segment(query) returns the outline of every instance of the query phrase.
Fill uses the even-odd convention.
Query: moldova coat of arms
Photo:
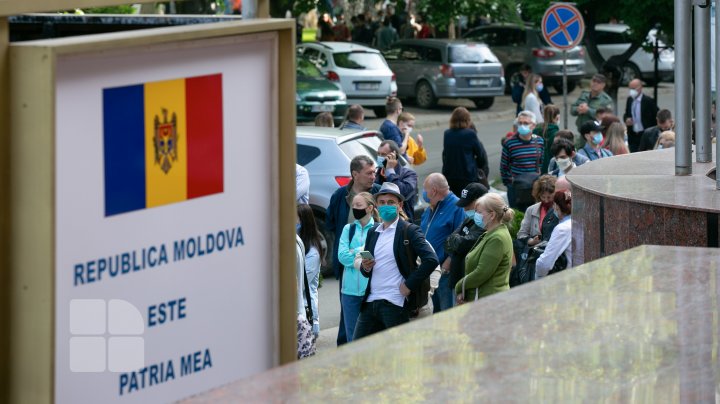
[[[178,143],[177,122],[176,114],[172,113],[170,121],[168,121],[168,109],[162,108],[163,122],[160,122],[159,116],[155,114],[154,123],[154,134],[153,141],[155,153],[155,163],[160,165],[160,167],[166,175],[172,167],[172,162],[176,161],[178,156]]]

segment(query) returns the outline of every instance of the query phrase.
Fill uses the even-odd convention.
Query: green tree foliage
[[[86,14],[132,14],[136,12],[132,5],[120,5],[122,6],[98,7],[92,8],[88,8],[81,10]]]
[[[429,21],[437,30],[446,32],[451,21],[456,21],[458,17],[465,16],[470,18],[477,17],[487,17],[494,21],[516,22],[520,22],[517,7],[517,2],[514,0],[420,0],[418,3],[418,9]]]

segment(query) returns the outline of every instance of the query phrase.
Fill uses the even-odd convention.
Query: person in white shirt
[[[556,262],[561,255],[564,255],[568,265],[563,269],[572,268],[572,250],[571,229],[572,225],[571,216],[572,196],[570,190],[556,191],[553,199],[554,203],[553,208],[559,219],[559,224],[554,228],[548,243],[544,251],[537,260],[535,269],[536,279],[542,278],[558,270],[553,271]]]
[[[369,253],[369,256],[364,256],[361,265],[361,272],[369,281],[354,332],[353,340],[408,322],[411,316],[417,316],[419,309],[427,304],[430,286],[429,277],[438,265],[438,259],[419,227],[402,219],[401,215],[404,198],[397,185],[386,181],[375,196],[380,218],[382,223],[368,233],[365,243],[365,251],[359,254]],[[416,263],[419,256],[420,264]]]
[[[536,125],[541,126],[544,122],[539,93],[544,87],[541,76],[537,74],[529,74],[526,84],[522,99],[523,99],[521,106],[524,110],[529,111],[534,113],[537,120]]]

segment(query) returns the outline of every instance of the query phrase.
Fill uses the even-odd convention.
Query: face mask
[[[474,219],[475,211],[473,210],[467,210],[469,211],[465,211],[466,218],[469,219]]]
[[[539,93],[540,92],[544,89],[544,85],[541,83],[540,83],[536,85],[536,89]]]
[[[480,213],[476,212],[474,214],[474,221],[475,225],[481,228],[484,228],[484,224],[483,217]]]
[[[382,168],[383,166],[384,161],[385,163],[386,158],[382,156],[378,156],[376,161],[377,167]]]
[[[663,145],[661,144],[659,144],[658,147],[658,149],[663,149]]]
[[[518,133],[522,136],[526,136],[531,133],[531,129],[530,129],[529,125],[520,125],[518,128]]]
[[[632,98],[636,98],[639,94],[637,90],[635,89],[629,89],[629,96]]]
[[[602,143],[603,138],[601,133],[595,133],[597,134],[593,135],[592,140],[595,145],[600,145],[601,141]]]
[[[357,220],[359,220],[363,218],[367,215],[366,209],[359,209],[353,208],[353,217]]]
[[[412,132],[413,128],[411,127],[406,127],[405,131],[409,134]]]
[[[425,190],[423,190],[422,195],[423,200],[427,203],[430,203],[431,201]]]
[[[296,232],[298,235],[301,228],[301,224],[300,223],[296,223]]]
[[[394,221],[397,217],[398,213],[397,206],[383,205],[378,208],[380,217],[383,221],[390,222]]]
[[[572,162],[570,158],[566,157],[567,158],[562,158],[556,159],[556,162],[559,168],[564,172],[571,166]]]

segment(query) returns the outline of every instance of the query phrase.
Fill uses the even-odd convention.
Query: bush
[[[524,213],[517,210],[516,209],[513,222],[508,225],[510,234],[513,240],[517,239],[517,234],[520,228],[521,223],[524,217]]]

